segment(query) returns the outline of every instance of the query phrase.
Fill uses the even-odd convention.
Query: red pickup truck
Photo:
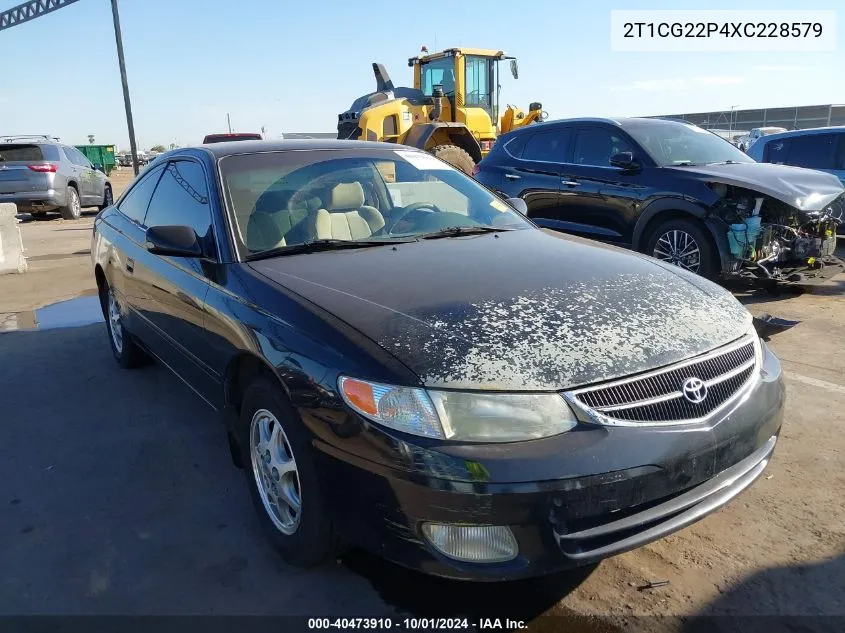
[[[204,137],[203,144],[223,142],[247,140],[264,140],[260,133],[221,133],[219,134],[210,134]]]

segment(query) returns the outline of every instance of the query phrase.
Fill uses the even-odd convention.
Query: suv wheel
[[[100,211],[113,204],[113,196],[112,189],[110,184],[106,184],[104,190],[104,195],[102,204],[97,207]]]
[[[661,223],[652,231],[645,245],[645,253],[660,260],[680,267],[707,278],[714,278],[717,274],[718,270],[717,266],[718,254],[705,232],[704,228],[695,220],[673,219]]]
[[[71,220],[80,218],[81,212],[81,204],[78,192],[73,185],[67,187],[67,205],[59,209],[60,212],[63,219]]]

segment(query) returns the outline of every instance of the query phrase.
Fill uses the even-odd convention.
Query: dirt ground
[[[769,343],[783,363],[788,391],[785,423],[775,455],[764,476],[723,509],[680,532],[635,551],[608,560],[594,568],[532,582],[481,587],[424,578],[353,551],[339,566],[313,572],[295,571],[273,561],[250,517],[242,481],[225,466],[225,446],[216,434],[186,459],[215,465],[177,511],[191,512],[192,540],[209,547],[220,525],[229,525],[227,547],[242,548],[233,566],[168,584],[169,561],[141,563],[121,548],[93,554],[71,540],[40,541],[37,559],[47,565],[64,560],[66,573],[105,574],[92,557],[108,556],[111,572],[135,578],[131,592],[105,581],[98,591],[76,594],[75,586],[28,564],[36,551],[26,544],[21,530],[60,520],[80,528],[92,518],[55,516],[49,507],[40,508],[40,518],[13,519],[15,501],[25,497],[17,456],[44,449],[43,431],[28,439],[17,424],[63,417],[62,423],[50,421],[60,435],[66,425],[84,435],[90,427],[105,429],[110,451],[131,451],[139,444],[161,462],[150,487],[133,488],[143,503],[151,503],[149,521],[168,526],[171,520],[151,500],[191,483],[176,482],[178,458],[168,460],[192,419],[208,417],[210,412],[162,368],[145,369],[132,381],[109,362],[103,326],[0,334],[0,369],[6,376],[0,383],[0,505],[0,560],[10,561],[0,580],[0,613],[61,612],[61,605],[74,605],[74,612],[147,613],[244,613],[258,609],[240,588],[260,583],[284,586],[290,600],[281,600],[273,613],[292,605],[347,609],[353,604],[395,612],[435,615],[501,613],[527,621],[530,631],[601,630],[658,630],[664,623],[650,616],[711,614],[745,616],[841,616],[801,620],[793,630],[845,630],[845,352],[845,275],[811,292],[778,294],[738,293],[751,312],[801,321],[796,327],[773,336]],[[31,327],[35,308],[94,292],[89,253],[92,216],[75,221],[25,221],[21,226],[30,272],[0,277],[0,330]],[[150,427],[134,425],[125,435],[113,431],[91,388],[110,404],[121,402],[138,417],[150,406]],[[187,551],[198,558],[217,556],[197,549],[178,530],[161,528],[158,554]],[[85,478],[54,481],[51,494],[85,499],[94,484]],[[567,630],[559,616],[603,616]],[[93,466],[81,454],[50,458],[67,460],[66,468]],[[99,523],[119,520],[106,508],[94,515]],[[437,593],[436,603],[420,596],[426,587]],[[160,581],[170,588],[168,596],[150,587]],[[135,457],[126,467],[146,472]],[[25,503],[36,504],[39,492],[33,490]],[[669,581],[656,588],[642,588],[653,581]],[[686,621],[677,619],[670,621],[677,631]],[[236,488],[221,501],[221,491]],[[155,434],[170,438],[165,445]],[[130,547],[150,547],[142,541]],[[45,376],[31,377],[46,368]]]

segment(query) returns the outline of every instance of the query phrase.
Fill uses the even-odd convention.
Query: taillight
[[[472,169],[472,176],[476,176],[479,172],[480,170],[480,166],[479,164],[475,164]]]
[[[28,168],[33,171],[43,173],[57,173],[57,165],[52,163],[46,163],[44,164],[40,164],[28,165]]]
[[[493,148],[494,141],[486,140],[480,142],[480,146],[482,151],[489,151]]]

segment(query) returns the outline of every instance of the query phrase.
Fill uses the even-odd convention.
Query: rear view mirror
[[[203,257],[202,247],[193,228],[186,226],[172,225],[170,226],[158,226],[150,227],[146,233],[146,248],[152,254],[177,257]]]
[[[510,70],[512,75],[514,79],[518,79],[518,61],[515,59],[511,59],[510,64]]]
[[[624,151],[616,153],[611,156],[609,161],[611,166],[623,169],[633,169],[639,166],[631,151]]]
[[[506,202],[518,212],[523,215],[527,215],[528,210],[526,202],[520,198],[507,198]]]

